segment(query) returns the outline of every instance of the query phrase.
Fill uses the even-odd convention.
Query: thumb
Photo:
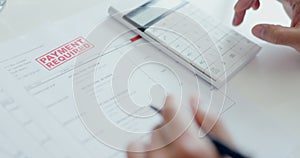
[[[143,152],[146,152],[146,147],[145,147],[146,145],[140,142],[134,142],[130,144],[129,143],[127,150],[127,157],[130,158],[144,158],[146,157],[146,153]]]
[[[210,130],[215,130],[220,128],[223,127],[218,118],[208,114],[208,113],[204,111],[198,106],[198,102],[199,102],[197,98],[192,98],[190,102],[191,107],[194,115],[194,118],[199,127],[205,131],[206,132],[214,132]]]
[[[204,131],[208,132],[214,136],[227,143],[232,146],[234,146],[234,145],[228,132],[225,128],[221,121],[216,117],[214,117],[210,115],[208,115],[198,107],[198,102],[196,98],[192,98],[191,101],[191,107],[193,112],[195,116],[194,117],[196,122],[199,126],[200,128],[204,129]]]
[[[194,118],[199,127],[205,131],[206,132],[210,132],[214,135],[220,138],[222,138],[225,134],[226,136],[226,131],[223,125],[219,119],[218,118],[208,114],[204,111],[199,108],[197,99],[196,98],[192,98],[191,101],[191,106],[194,116]]]
[[[277,25],[262,24],[258,24],[260,25],[257,25],[252,29],[252,33],[257,37],[268,42],[275,44],[284,45],[294,47],[297,49],[298,46],[300,41],[300,29],[295,28],[285,27]]]
[[[192,97],[190,101],[190,103],[194,116],[194,118],[199,127],[201,127],[203,123],[205,116],[206,115],[205,112],[200,109],[198,105],[199,103],[199,99],[195,97]]]

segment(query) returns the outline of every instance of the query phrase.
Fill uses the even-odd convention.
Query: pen
[[[216,148],[221,156],[229,156],[233,158],[250,158],[248,157],[247,157],[236,151],[232,149],[217,139],[212,136],[208,134],[207,135],[208,139],[209,138]],[[160,113],[161,113],[161,110],[152,105],[150,105],[151,109],[152,109],[157,112]]]

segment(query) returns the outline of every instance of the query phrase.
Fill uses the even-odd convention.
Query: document
[[[29,34],[0,45],[1,52],[5,51],[10,53],[1,53],[0,68],[1,77],[0,88],[0,156],[4,158],[38,158],[42,157],[57,158],[67,158],[100,157],[107,158],[126,157],[126,153],[120,149],[125,149],[129,142],[140,138],[140,136],[127,139],[116,139],[121,136],[116,132],[105,128],[99,133],[93,133],[81,118],[84,113],[78,109],[78,103],[74,89],[74,80],[78,82],[81,90],[87,95],[95,95],[99,106],[104,115],[97,123],[101,124],[103,118],[109,119],[114,126],[124,130],[139,133],[147,133],[161,121],[159,115],[145,119],[132,116],[118,106],[122,101],[128,99],[132,100],[135,104],[143,106],[153,102],[158,105],[162,104],[163,98],[158,97],[170,94],[182,98],[180,102],[188,108],[188,99],[193,94],[200,94],[204,101],[202,108],[206,110],[212,109],[224,116],[232,109],[236,109],[238,100],[226,95],[226,91],[215,89],[157,49],[148,45],[146,41],[137,37],[135,33],[129,31],[112,19],[95,18],[99,6],[51,26],[44,26]],[[90,39],[88,32],[100,21],[106,22],[106,28],[98,31],[110,32],[109,34],[118,36],[100,55],[90,56],[81,63],[79,58],[85,58],[85,54],[101,45],[106,37],[99,37],[99,41]],[[260,157],[270,154],[253,148],[247,150],[249,146],[245,145],[245,150],[252,152]],[[97,139],[100,134],[110,140],[118,142],[114,146]],[[85,82],[89,74],[94,74],[93,85]],[[146,106],[141,113],[148,113],[151,109]],[[86,17],[94,17],[85,20],[83,24],[80,20]],[[273,146],[271,150],[277,150],[279,146]],[[287,152],[284,147],[282,155]],[[124,33],[118,37],[120,31]],[[242,140],[249,140],[248,136]],[[147,140],[147,134],[143,139]],[[272,134],[272,138],[278,136]],[[75,30],[72,26],[77,26]]]

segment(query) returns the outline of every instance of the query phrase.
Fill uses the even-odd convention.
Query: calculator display
[[[183,0],[152,0],[124,16],[125,21],[126,20],[137,27],[143,31],[147,28],[153,24],[158,21],[169,13],[184,5],[187,2]]]

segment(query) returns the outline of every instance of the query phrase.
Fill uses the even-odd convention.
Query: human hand
[[[199,130],[209,130],[212,124],[214,125],[210,133],[210,134],[224,142],[231,144],[231,140],[227,132],[223,126],[220,121],[215,118],[210,116],[206,116],[205,113],[198,108],[197,100],[192,98],[191,102],[191,106],[194,116],[195,117],[191,117],[194,124],[185,129],[190,118],[185,116],[181,110],[180,113],[177,113],[177,106],[171,97],[168,97],[164,106],[161,112],[164,120],[162,124],[158,125],[154,130],[158,133],[153,133],[152,136],[151,142],[147,144],[142,142],[136,142],[129,145],[128,150],[128,158],[181,158],[185,157],[192,158],[219,158],[221,157],[214,146],[207,137],[199,138]],[[178,132],[184,130],[181,135],[177,136]],[[174,137],[178,138],[172,141]],[[158,148],[157,147],[164,145],[162,146],[164,147]],[[206,121],[204,124],[204,120]],[[132,152],[137,151],[139,152]]]
[[[268,42],[275,44],[284,45],[289,46],[294,48],[298,51],[300,51],[300,0],[281,0],[282,3],[284,8],[289,16],[290,16],[292,20],[291,25],[290,27],[286,27],[278,25],[266,24],[261,24],[257,25],[252,29],[252,33],[257,37]],[[260,0],[239,0],[236,4],[234,10],[235,8],[235,14],[234,18],[233,23],[234,26],[240,25],[243,21],[247,10],[251,8],[255,9],[255,10],[259,8],[260,6]]]

